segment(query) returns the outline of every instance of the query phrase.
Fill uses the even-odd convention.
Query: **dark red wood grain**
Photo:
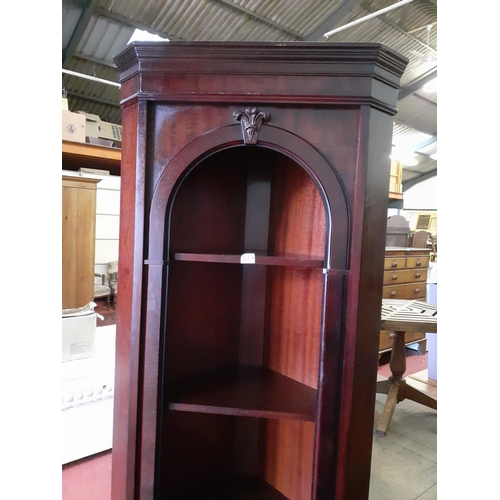
[[[230,481],[225,480],[220,484],[210,484],[203,487],[202,491],[189,493],[184,500],[252,500],[256,499],[263,500],[287,500],[287,498],[263,480],[257,477],[240,477]]]

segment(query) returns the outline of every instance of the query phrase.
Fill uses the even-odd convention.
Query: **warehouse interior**
[[[485,434],[480,440],[463,431],[478,417],[468,402],[456,403],[477,390],[474,377],[464,365],[465,319],[458,318],[458,305],[449,302],[455,288],[454,270],[460,264],[453,255],[464,221],[471,222],[473,212],[462,205],[471,178],[464,170],[465,165],[491,165],[491,154],[476,145],[495,141],[495,123],[481,133],[470,125],[477,113],[461,103],[468,125],[463,131],[458,122],[447,125],[462,97],[462,89],[476,80],[468,71],[463,71],[459,82],[455,70],[466,61],[479,71],[483,53],[473,61],[466,58],[478,49],[469,48],[469,38],[493,37],[492,32],[469,24],[469,14],[440,4],[438,16],[437,1],[348,0],[307,2],[289,1],[223,0],[142,2],[115,2],[108,0],[64,0],[56,16],[61,15],[63,109],[86,117],[87,123],[96,119],[121,128],[120,90],[114,58],[134,39],[139,40],[267,42],[372,42],[385,44],[408,59],[408,65],[402,78],[393,130],[393,157],[401,166],[400,196],[388,201],[388,217],[411,212],[423,215],[437,215],[437,188],[439,176],[440,221],[439,225],[440,303],[444,310],[443,331],[456,331],[456,340],[439,341],[440,391],[440,413],[408,400],[401,402],[396,408],[391,426],[394,433],[383,438],[374,435],[373,473],[388,489],[373,490],[369,500],[388,500],[391,481],[398,499],[430,500],[440,495],[451,497],[467,491],[487,498],[492,490],[490,463],[462,461],[450,450],[459,449],[469,456],[482,452],[482,442],[489,437],[492,427],[490,401],[483,396],[482,426],[474,423],[474,436]],[[119,214],[112,208],[101,213],[101,236],[96,239],[96,248],[103,256],[95,259],[95,272],[106,275],[108,262],[114,260],[119,238],[114,225],[106,223]],[[42,481],[59,497],[61,490],[60,447],[56,444],[51,463],[37,461]],[[389,448],[393,445],[419,455],[421,461],[414,469],[423,475],[419,478],[404,468],[406,477],[389,470],[394,467]],[[101,177],[101,187],[115,199],[119,194],[118,172],[111,161],[86,165],[88,169],[108,169],[111,175],[88,172],[88,177]],[[60,405],[43,422],[56,420],[51,437],[37,436],[43,448],[59,439]],[[477,222],[468,237],[484,236],[485,243],[494,246],[494,232]],[[54,145],[47,155],[61,162],[58,109],[55,114]],[[438,127],[437,90],[428,87],[437,81],[437,58],[438,40],[441,52],[440,87],[442,91]],[[42,187],[60,182],[59,171],[41,176],[35,184]],[[81,175],[82,164],[71,165],[63,156],[62,169],[65,175]],[[478,120],[487,124],[495,107],[480,105]],[[496,169],[481,187],[480,199],[495,197],[483,195],[482,188],[491,189],[498,174]],[[491,323],[481,315],[469,323],[491,332]],[[49,380],[56,380],[53,399],[59,398],[60,369],[57,365]],[[49,250],[46,258],[55,270],[60,266],[60,256]],[[437,176],[437,129],[443,142],[439,157],[443,167]],[[422,354],[417,345],[408,349],[407,365]],[[120,149],[121,143],[108,137],[96,141],[97,145],[110,144],[112,149]],[[378,394],[375,413],[382,414],[386,396]],[[106,318],[109,312],[104,301],[99,298],[97,310]],[[483,367],[495,365],[485,353],[475,373]],[[412,490],[420,478],[429,483],[425,488]],[[415,232],[417,219],[408,218],[410,232]],[[55,56],[51,66],[56,74],[61,63]],[[411,493],[402,498],[399,486],[404,484]],[[487,309],[494,310],[493,298],[485,299]],[[58,220],[60,208],[56,207],[49,213]],[[60,323],[58,309],[53,312],[57,329]],[[32,365],[47,365],[36,357]],[[461,435],[461,445],[455,442],[454,435]],[[62,500],[80,500],[76,497],[63,496]],[[414,427],[407,431],[405,417]],[[21,458],[16,446],[12,456]],[[457,473],[467,480],[456,482]],[[111,230],[112,237],[105,233],[105,226]],[[54,238],[60,238],[56,224]],[[54,196],[61,196],[57,185]],[[107,485],[100,489],[109,494]],[[454,147],[463,140],[463,147]],[[26,218],[33,224],[33,215]]]

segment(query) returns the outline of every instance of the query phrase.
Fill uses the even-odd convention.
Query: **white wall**
[[[103,176],[87,174],[80,174],[79,172],[62,170],[64,175],[70,175],[81,177],[97,178],[102,180],[97,184],[96,199],[96,230],[95,253],[95,273],[107,274],[107,263],[118,259],[120,199],[121,178],[118,176]]]
[[[403,196],[404,208],[406,210],[416,210],[420,211],[433,210],[437,210],[437,175],[431,178],[418,183],[413,186],[404,192]]]

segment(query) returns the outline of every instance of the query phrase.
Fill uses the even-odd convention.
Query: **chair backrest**
[[[115,273],[119,272],[118,271],[118,261],[112,261],[108,263],[108,274]]]
[[[112,261],[108,263],[108,269],[107,267],[109,285],[115,289],[116,289],[117,282],[118,268],[118,261]]]
[[[413,232],[412,241],[412,247],[417,248],[428,248],[429,233],[427,231],[421,230],[414,233]]]

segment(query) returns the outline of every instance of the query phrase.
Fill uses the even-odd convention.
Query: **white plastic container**
[[[95,352],[97,313],[94,312],[95,303],[91,302],[80,308],[62,310],[62,361],[65,362],[94,356]]]

